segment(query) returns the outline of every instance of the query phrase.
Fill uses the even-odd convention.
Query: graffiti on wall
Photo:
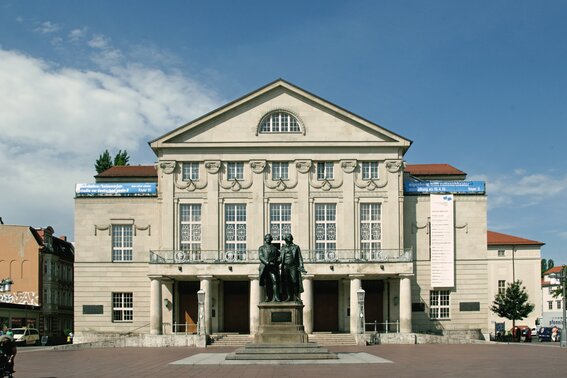
[[[15,293],[0,293],[0,303],[6,303],[22,305],[28,305],[39,306],[38,296],[37,292],[19,292]]]

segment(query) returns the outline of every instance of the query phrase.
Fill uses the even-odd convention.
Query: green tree
[[[554,266],[554,261],[552,259],[548,259],[547,262],[547,270],[548,270],[554,267],[555,265]]]
[[[99,157],[96,161],[95,163],[95,167],[97,174],[99,174],[112,167],[113,165],[112,159],[110,154],[108,150],[105,150]]]
[[[122,151],[123,150],[119,150],[114,159],[114,166],[125,166],[129,165],[129,160],[130,158],[126,150]]]
[[[547,260],[545,259],[541,259],[541,275],[543,278],[543,273],[548,270],[547,265]]]
[[[499,316],[511,320],[514,329],[516,320],[521,320],[527,317],[534,310],[534,304],[528,302],[528,295],[525,288],[520,280],[516,280],[515,282],[509,283],[505,290],[497,294],[490,308],[490,310]]]

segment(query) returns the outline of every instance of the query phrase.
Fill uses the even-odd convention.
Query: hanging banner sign
[[[485,182],[481,181],[404,181],[404,194],[427,194],[440,193],[463,194],[485,194]]]
[[[86,184],[76,184],[76,188],[75,192],[77,196],[150,196],[157,195],[157,183],[90,183]]]
[[[430,237],[431,271],[431,287],[447,288],[454,287],[454,199],[452,194],[444,195],[430,195]]]

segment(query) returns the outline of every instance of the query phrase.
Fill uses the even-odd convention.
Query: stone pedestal
[[[226,360],[314,360],[337,359],[337,355],[313,343],[308,342],[308,336],[304,330],[303,319],[303,304],[299,302],[264,302],[259,304],[259,325],[254,342],[227,355]]]
[[[260,311],[258,331],[255,336],[255,344],[299,344],[308,342],[308,337],[304,329],[303,322],[303,304],[299,302],[263,302],[258,305]]]

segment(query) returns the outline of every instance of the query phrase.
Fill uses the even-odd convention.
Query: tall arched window
[[[259,130],[260,133],[301,133],[300,123],[296,117],[289,113],[284,111],[275,111],[267,115],[261,120]]]

